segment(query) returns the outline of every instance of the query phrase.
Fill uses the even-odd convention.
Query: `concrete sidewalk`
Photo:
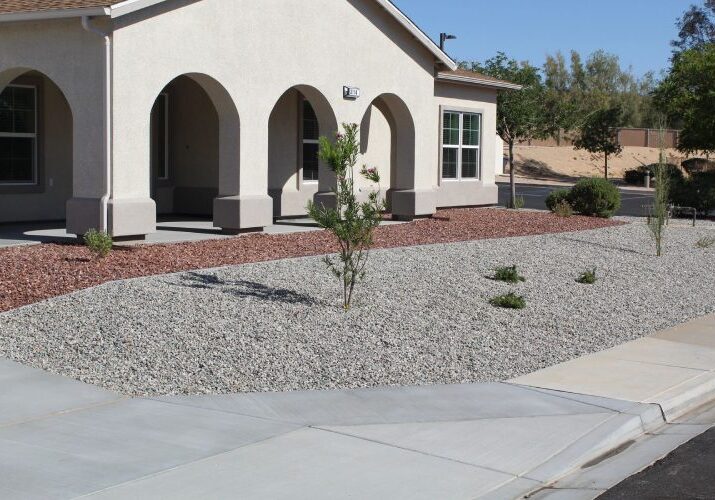
[[[609,464],[612,450],[643,438],[644,434],[663,432],[665,423],[713,397],[713,372],[715,368],[715,317],[707,317],[638,341],[504,383],[212,396],[177,396],[148,399],[128,399],[104,390],[1,360],[0,366],[0,498],[197,498],[516,498],[549,485],[588,463]],[[677,438],[662,438],[661,446],[678,446],[687,433],[681,432]],[[595,496],[596,489],[579,489],[579,497]],[[562,493],[569,490],[543,490],[538,495]],[[688,432],[703,431],[697,425]]]

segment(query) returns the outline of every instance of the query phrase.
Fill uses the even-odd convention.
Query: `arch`
[[[277,100],[270,114],[268,125],[268,193],[274,202],[274,217],[303,215],[307,204],[326,181],[328,173],[326,167],[317,162],[317,139],[321,136],[333,136],[338,129],[337,120],[331,105],[322,92],[309,85],[296,85],[285,91]],[[315,159],[317,171],[308,172],[307,168],[311,157]],[[317,130],[310,122],[317,121]]]
[[[73,195],[75,128],[73,108],[64,89],[43,71],[25,67],[5,69],[0,74],[0,93],[5,101],[0,112],[0,222],[15,222],[33,220],[65,220],[67,202]]]
[[[157,92],[148,113],[151,144],[149,148],[152,196],[157,204],[157,211],[161,214],[174,214],[204,216],[213,216],[214,200],[222,196],[237,195],[240,179],[240,119],[237,107],[229,92],[218,80],[204,73],[184,73],[174,77]]]
[[[383,189],[387,189],[388,210],[390,208],[392,195],[395,191],[412,190],[415,185],[415,127],[412,115],[404,100],[392,93],[385,93],[378,96],[371,102],[366,111],[361,122],[361,152],[365,160],[381,172]]]

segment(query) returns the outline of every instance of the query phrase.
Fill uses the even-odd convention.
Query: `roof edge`
[[[65,9],[54,9],[35,11],[16,12],[0,14],[0,23],[7,22],[13,22],[58,19],[62,19],[89,16],[106,16],[110,14],[110,9],[106,7],[86,7],[88,8]]]
[[[456,83],[469,84],[492,88],[515,90],[522,90],[524,86],[508,82],[497,81],[479,78],[480,77],[471,77],[451,74],[443,72],[439,72],[436,78],[437,80],[452,83]]]
[[[389,0],[374,0],[389,13],[435,56],[440,62],[447,66],[450,70],[454,70],[458,67],[457,63],[453,60],[423,31],[401,10]]]

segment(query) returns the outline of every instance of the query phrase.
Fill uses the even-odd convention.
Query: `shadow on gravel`
[[[644,256],[650,256],[647,252],[635,250],[631,248],[629,248],[613,245],[605,244],[598,242],[591,241],[574,237],[562,236],[558,235],[557,238],[564,241],[574,242],[593,246],[607,250],[612,250]]]
[[[240,298],[251,297],[271,302],[278,302],[290,304],[296,304],[313,305],[317,302],[310,296],[286,289],[270,287],[263,284],[244,280],[224,280],[213,274],[206,274],[198,272],[190,272],[180,275],[181,283],[170,283],[174,285],[197,289],[217,289],[225,293],[233,295]]]

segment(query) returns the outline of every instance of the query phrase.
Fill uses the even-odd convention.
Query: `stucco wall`
[[[495,162],[497,145],[496,136],[496,106],[497,94],[494,90],[486,89],[469,85],[451,84],[437,82],[434,86],[434,97],[436,120],[440,121],[441,109],[451,109],[459,111],[470,111],[482,114],[481,148],[481,176],[479,180],[441,180],[439,168],[435,173],[437,185],[437,203],[439,207],[479,205],[489,205],[498,203],[498,191],[495,182],[495,176],[496,166]],[[437,146],[435,152],[439,164],[440,150],[440,139],[438,134],[435,142]]]

